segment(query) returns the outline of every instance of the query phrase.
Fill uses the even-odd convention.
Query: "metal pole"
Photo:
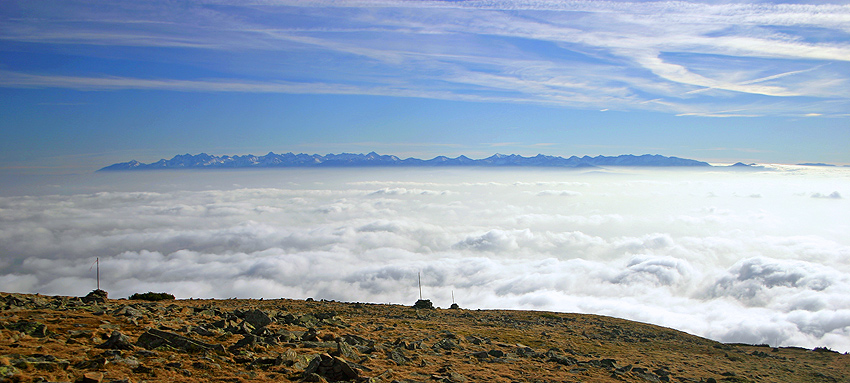
[[[96,258],[97,270],[97,289],[100,290],[99,275],[99,257]]]
[[[419,299],[422,300],[422,296],[421,279],[421,273],[420,271],[418,275],[419,285]]]

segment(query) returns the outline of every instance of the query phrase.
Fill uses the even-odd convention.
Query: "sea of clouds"
[[[764,171],[645,169],[566,170],[560,169],[381,169],[304,169],[99,173],[68,178],[20,179],[0,191],[0,291],[82,296],[96,287],[94,264],[99,257],[101,285],[115,299],[137,292],[169,292],[180,298],[308,298],[412,305],[420,296],[416,277],[421,273],[423,297],[444,308],[452,304],[452,294],[460,307],[474,309],[507,308],[602,314],[662,325],[724,342],[823,347],[845,352],[850,349],[850,168],[772,167]]]

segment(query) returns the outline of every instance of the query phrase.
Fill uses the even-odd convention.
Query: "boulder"
[[[281,355],[282,360],[286,365],[290,366],[295,369],[299,370],[303,370],[307,368],[310,364],[313,359],[319,355],[315,354],[300,354],[300,355],[293,350],[290,349]]]
[[[221,354],[225,353],[224,347],[220,344],[209,344],[170,332],[154,329],[149,329],[140,336],[136,343],[136,345],[150,350],[165,346],[189,352],[202,351],[212,351]]]
[[[347,343],[342,341],[337,341],[337,348],[336,352],[338,356],[342,357],[348,360],[361,361],[362,357],[357,350],[351,345]]]
[[[459,346],[455,342],[450,339],[443,339],[432,345],[435,350],[443,349],[441,350],[451,350],[459,348]]]
[[[304,372],[304,378],[312,377],[313,374],[320,376],[330,382],[359,380],[359,372],[343,358],[330,356],[329,354],[320,354],[312,360]]]
[[[250,334],[244,334],[242,339],[229,348],[232,353],[241,348],[246,347],[258,345],[274,345],[278,343],[276,337],[263,337]]]
[[[105,290],[97,289],[92,291],[82,298],[83,302],[88,303],[105,303],[108,298],[108,294]]]
[[[45,325],[39,322],[33,321],[19,321],[15,323],[5,326],[7,329],[20,332],[27,335],[39,338],[45,337],[48,335],[47,330]]]
[[[67,370],[71,363],[67,360],[58,358],[52,355],[37,355],[25,356],[10,360],[11,366],[23,370],[30,368],[47,371],[54,371]]]
[[[259,329],[268,325],[273,322],[272,318],[265,312],[258,309],[253,309],[255,310],[250,310],[244,313],[243,320],[248,323],[255,328]]]
[[[113,331],[109,339],[105,342],[96,347],[100,348],[116,350],[132,350],[135,348],[130,341],[129,337],[123,334],[118,331]]]
[[[387,358],[395,363],[400,366],[406,365],[411,361],[406,356],[402,348],[400,347],[394,349],[387,352]]]
[[[99,372],[87,372],[77,381],[80,383],[101,383],[103,379],[103,373]]]
[[[413,307],[413,308],[418,309],[434,309],[434,307],[431,301],[426,299],[419,299],[421,300],[417,300]]]

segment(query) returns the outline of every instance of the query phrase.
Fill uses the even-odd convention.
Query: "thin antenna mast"
[[[96,257],[96,260],[90,268],[89,271],[96,265],[97,266],[96,270],[97,282],[97,290],[100,290],[99,271],[99,257]]]

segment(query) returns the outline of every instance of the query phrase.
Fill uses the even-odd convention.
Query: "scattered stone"
[[[314,314],[315,317],[320,320],[326,320],[331,319],[337,316],[337,313],[334,311],[330,311],[326,312],[323,312]]]
[[[302,370],[306,369],[314,358],[318,356],[318,354],[314,354],[308,355],[304,354],[298,355],[294,350],[290,349],[280,356],[283,363],[293,368],[298,370]]]
[[[418,309],[434,309],[434,307],[431,301],[426,299],[420,299],[418,300],[417,300],[413,307],[413,308]]]
[[[17,369],[25,370],[31,368],[38,370],[51,371],[55,371],[66,370],[70,366],[70,362],[64,359],[57,358],[52,355],[40,355],[36,354],[34,355],[26,356],[10,360],[10,364]]]
[[[463,375],[453,370],[451,366],[444,366],[437,370],[439,375],[432,376],[432,379],[443,382],[452,383],[459,383],[466,382],[467,378]]]
[[[196,361],[191,364],[194,369],[205,370],[221,369],[221,366],[219,364],[210,362],[208,361]]]
[[[519,356],[524,357],[535,357],[539,355],[535,350],[530,347],[524,346],[522,347],[517,347],[514,349],[514,353]]]
[[[225,331],[229,332],[233,334],[242,334],[240,335],[252,334],[256,331],[256,327],[255,327],[243,319],[242,321],[235,326],[226,327]]]
[[[144,316],[143,312],[129,305],[125,305],[118,309],[113,311],[111,315],[118,316],[126,316],[132,318],[139,318]]]
[[[18,369],[13,366],[9,365],[0,365],[0,381],[4,381],[4,379],[15,375],[19,373]]]
[[[435,349],[450,350],[458,349],[460,347],[455,342],[450,339],[442,339],[433,345],[434,350]]]
[[[472,356],[480,360],[486,360],[490,358],[490,356],[488,352],[486,351],[478,351],[472,353]]]
[[[27,335],[39,338],[47,337],[48,333],[45,325],[39,322],[33,321],[19,321],[19,322],[6,326],[7,329],[20,332]]]
[[[377,315],[361,311],[373,306],[360,304],[360,312],[353,312],[354,304],[315,303],[311,315],[295,311],[311,307],[290,305],[291,313],[271,302],[236,301],[217,307],[213,303],[194,308],[181,301],[170,304],[112,300],[96,306],[85,305],[78,299],[0,293],[0,382],[69,382],[129,383],[147,381],[298,381],[374,383],[406,383],[487,381],[486,376],[508,382],[601,381],[709,383],[722,382],[788,381],[837,382],[846,355],[820,350],[723,345],[683,335],[672,335],[605,319],[569,318],[524,316],[498,311],[433,311],[375,307]],[[665,359],[663,353],[642,355],[612,351],[620,347],[633,352],[626,337],[669,345],[672,353],[683,344],[697,353],[683,365],[677,358]],[[338,318],[336,310],[351,324],[345,330],[332,323]],[[748,364],[721,366],[724,359],[740,358]],[[141,328],[127,321],[136,317],[156,330]],[[244,333],[240,337],[223,331],[228,328]],[[634,365],[620,366],[627,357]],[[749,365],[760,366],[751,372],[745,369]],[[548,336],[539,335],[545,327]],[[226,346],[233,354],[223,352]]]
[[[645,380],[651,382],[656,382],[669,381],[669,378],[662,380],[662,378],[656,375],[644,368],[633,368],[631,371],[632,374]]]
[[[86,303],[105,303],[108,299],[108,294],[105,290],[97,289],[92,291],[82,298],[82,301]]]
[[[258,329],[267,326],[273,322],[272,318],[265,312],[258,309],[253,309],[255,310],[250,310],[244,313],[243,320],[252,326]]]
[[[129,337],[123,334],[116,330],[117,331],[113,331],[109,339],[105,342],[97,346],[99,348],[117,350],[133,350],[135,347],[130,341]]]
[[[149,329],[140,336],[136,343],[139,346],[151,350],[166,346],[189,352],[204,351],[211,351],[224,354],[225,350],[223,346],[219,344],[209,344],[176,334],[165,331],[154,329]]]
[[[99,372],[86,372],[78,381],[78,383],[101,383],[103,379],[103,374]]]
[[[310,328],[301,336],[301,340],[307,342],[314,342],[319,341],[318,331],[314,328]]]
[[[260,345],[267,346],[274,345],[278,344],[276,337],[262,337],[250,334],[245,334],[242,339],[241,339],[235,344],[228,349],[233,352],[241,348],[252,346]]]
[[[309,328],[313,328],[317,326],[319,319],[312,315],[308,314],[307,315],[303,315],[297,318],[295,325],[296,324],[305,327]]]
[[[548,356],[548,361],[560,364],[566,366],[572,366],[577,364],[579,362],[574,358],[556,354],[553,355],[551,352],[547,352]]]
[[[342,341],[337,341],[337,347],[336,354],[341,357],[350,360],[361,361],[362,357],[355,348],[347,343]]]
[[[395,363],[400,366],[407,365],[410,361],[404,353],[403,349],[401,347],[394,349],[387,352],[387,358]]]
[[[374,341],[365,338],[357,335],[346,334],[341,336],[340,340],[350,345],[354,346],[358,346],[373,347],[375,343]]]
[[[341,358],[331,356],[328,354],[321,354],[312,360],[304,372],[305,379],[312,374],[316,374],[330,382],[357,380],[359,377],[359,372],[352,367],[347,361]]]
[[[80,361],[74,364],[74,368],[78,370],[82,370],[103,369],[109,362],[107,358],[103,357],[98,358]]]
[[[315,373],[305,373],[304,376],[303,380],[306,382],[312,382],[327,383],[328,381],[323,377]]]

